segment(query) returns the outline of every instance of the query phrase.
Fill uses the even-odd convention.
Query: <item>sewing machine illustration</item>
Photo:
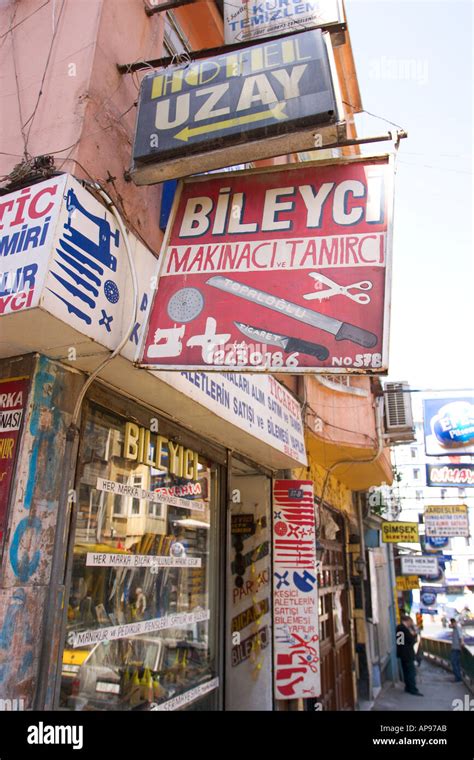
[[[56,248],[56,258],[50,272],[52,279],[48,290],[65,305],[69,312],[91,326],[94,318],[109,331],[113,315],[97,308],[99,298],[104,296],[109,303],[104,305],[109,312],[119,300],[120,296],[117,284],[111,279],[107,279],[108,271],[116,273],[118,261],[111,251],[111,240],[114,240],[115,247],[119,248],[120,230],[113,232],[107,218],[92,213],[83,206],[74,190],[70,188],[64,197],[68,215]],[[103,319],[97,318],[100,312]]]
[[[117,266],[117,258],[110,252],[110,242],[113,237],[116,248],[119,246],[120,234],[119,229],[112,233],[110,225],[106,218],[102,218],[93,214],[83,207],[73,189],[71,187],[66,194],[66,206],[68,213],[68,222],[64,225],[65,231],[64,237],[70,242],[87,253],[115,273]],[[71,224],[74,211],[77,211],[96,225],[99,231],[99,242],[98,244],[88,238]]]

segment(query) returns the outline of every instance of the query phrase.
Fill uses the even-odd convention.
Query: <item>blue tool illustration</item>
[[[316,577],[311,574],[305,570],[301,576],[298,572],[293,572],[293,580],[296,587],[304,593],[311,592],[316,581]]]
[[[120,230],[113,231],[107,219],[90,212],[81,202],[73,188],[69,188],[65,196],[68,215],[56,248],[56,257],[51,268],[51,274],[55,281],[55,287],[48,287],[49,291],[65,304],[69,312],[89,325],[94,321],[110,333],[114,316],[101,308],[104,297],[113,307],[120,301],[120,293],[117,284],[109,276],[117,271],[117,258],[111,251],[111,239],[118,248],[120,240]],[[91,232],[91,223],[96,226],[96,231]]]
[[[274,574],[277,580],[277,586],[276,584],[277,591],[282,586],[288,586],[290,585],[287,579],[289,574],[287,570],[282,574],[280,574],[276,572]]]
[[[73,189],[71,188],[67,191],[66,201],[66,205],[68,212],[68,221],[65,225],[66,232],[64,236],[66,239],[90,255],[112,271],[115,272],[117,268],[117,259],[110,251],[110,239],[114,238],[115,246],[119,247],[120,233],[118,229],[112,234],[110,225],[106,218],[102,218],[93,214],[83,207]],[[75,211],[79,212],[88,219],[97,225],[99,233],[99,242],[98,244],[91,240],[76,228],[72,226],[71,222]]]

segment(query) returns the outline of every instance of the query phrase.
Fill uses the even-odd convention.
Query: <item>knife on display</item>
[[[278,334],[240,322],[234,322],[239,331],[252,340],[257,340],[261,343],[275,345],[281,348],[288,353],[298,352],[313,356],[322,361],[328,358],[329,354],[328,349],[324,346],[293,337]]]
[[[311,326],[333,334],[336,340],[348,340],[366,348],[373,348],[379,340],[376,335],[357,326],[320,313],[244,284],[223,276],[214,276],[207,280],[206,284],[218,289],[274,311]]]

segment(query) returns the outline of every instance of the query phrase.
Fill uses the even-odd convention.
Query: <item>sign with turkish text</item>
[[[243,432],[257,438],[265,446],[282,452],[299,464],[306,465],[307,461],[301,405],[288,390],[271,375],[250,376],[238,373],[209,374],[202,372],[161,372],[160,379],[195,401],[201,404],[210,412],[217,415],[233,425]]]
[[[342,4],[339,0],[285,0],[264,0],[260,2],[256,0],[224,0],[224,21],[225,41],[226,45],[264,37],[284,35],[297,30],[314,27],[334,28],[343,25],[344,19]]]
[[[125,243],[112,213],[71,175],[62,175],[12,193],[0,198],[0,256],[2,262],[0,276],[0,316],[38,307],[60,320],[83,335],[110,349],[116,347],[130,318],[131,293],[127,292],[126,283],[129,272]],[[148,307],[148,296],[145,292],[140,298],[136,323],[130,336],[129,346],[137,346],[144,313]],[[129,240],[133,255],[145,247],[131,234]],[[148,261],[154,258],[148,251]],[[124,307],[130,299],[130,307]]]
[[[181,183],[162,253],[159,279],[141,359],[142,366],[157,368],[256,371],[343,373],[356,370],[360,373],[385,372],[388,366],[389,286],[391,267],[391,218],[393,167],[388,156],[268,169],[194,178]]]
[[[382,525],[382,540],[386,543],[419,543],[419,538],[418,523],[395,521],[393,522],[384,522]]]
[[[438,487],[442,486],[453,487],[474,487],[474,464],[426,464],[426,480],[428,486]]]
[[[419,579],[417,575],[410,575],[405,577],[403,576],[396,576],[396,585],[397,591],[413,590],[419,588]]]
[[[474,455],[474,397],[431,398],[425,398],[423,402],[425,449],[427,455],[438,456]],[[464,465],[458,465],[461,470]]]
[[[469,518],[467,505],[430,505],[425,507],[424,514],[425,533],[427,537],[469,537]]]
[[[432,557],[408,555],[400,557],[402,575],[410,576],[427,575],[431,574],[436,575],[438,572],[438,561],[436,557]]]
[[[38,305],[46,274],[55,227],[63,198],[66,174],[45,181],[18,191],[4,195],[0,199],[0,315],[19,312]]]
[[[314,698],[321,694],[318,610],[317,570],[313,481],[275,480],[273,494],[273,601],[274,623],[274,682],[276,699]]]
[[[338,135],[345,135],[329,36],[318,29],[231,51],[210,58],[200,59],[154,72],[144,77],[141,86],[133,151],[132,179],[138,185],[149,184],[267,157],[318,147],[338,140]]]
[[[7,522],[8,512],[8,503],[15,463],[18,444],[23,424],[28,393],[29,379],[24,377],[0,380],[0,546],[2,541]]]

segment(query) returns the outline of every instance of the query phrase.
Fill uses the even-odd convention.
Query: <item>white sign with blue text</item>
[[[261,0],[224,0],[224,12],[225,44],[227,45],[264,37],[285,35],[289,33],[317,27],[328,28],[341,25],[345,22],[341,0]]]

